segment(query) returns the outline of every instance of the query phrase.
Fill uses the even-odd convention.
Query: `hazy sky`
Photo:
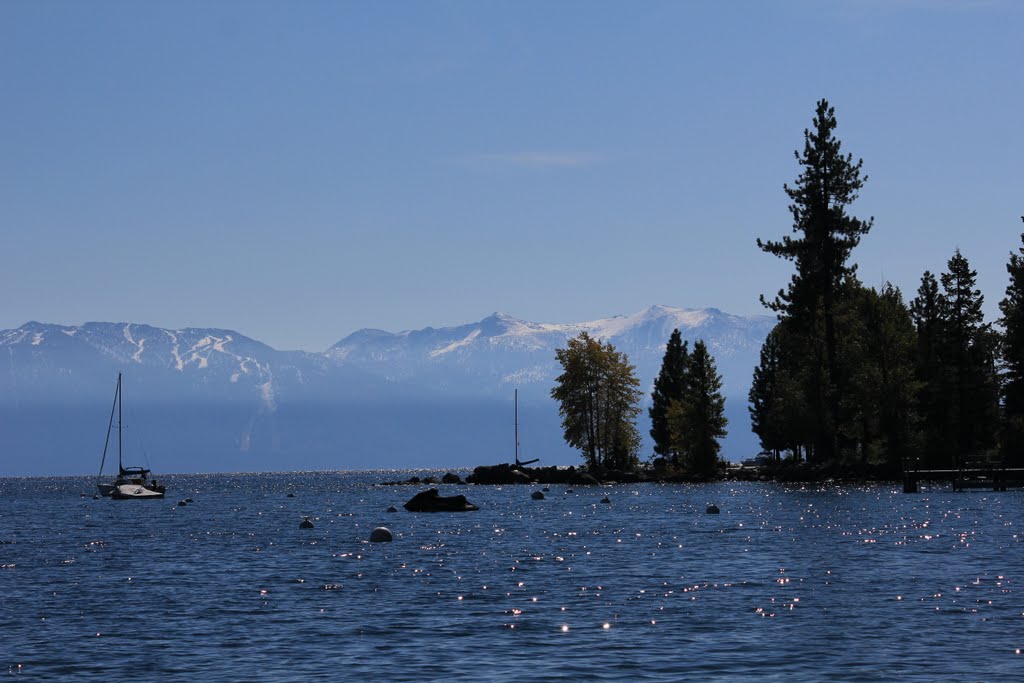
[[[358,328],[406,329],[476,321],[496,310],[539,322],[573,322],[632,312],[655,303],[759,314],[758,295],[784,286],[791,267],[756,249],[755,238],[778,238],[792,227],[782,186],[799,173],[793,154],[821,96],[835,104],[845,150],[861,158],[870,180],[851,213],[877,222],[853,256],[867,285],[892,280],[911,299],[925,268],[939,273],[958,246],[977,270],[991,318],[1006,286],[1005,263],[1024,226],[1024,2],[1006,1],[878,0],[759,2],[101,2],[5,1],[0,14],[0,329],[37,321],[70,324],[94,320],[143,322],[168,328],[226,326],[282,349],[322,350]]]

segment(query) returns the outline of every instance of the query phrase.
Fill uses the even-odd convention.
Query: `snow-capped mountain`
[[[686,340],[704,339],[725,378],[727,393],[734,391],[746,392],[761,344],[774,323],[772,316],[744,317],[726,314],[716,309],[693,310],[656,305],[635,314],[581,323],[563,324],[532,323],[497,312],[479,322],[455,327],[390,333],[379,330],[361,330],[340,341],[327,351],[327,356],[339,363],[351,363],[391,381],[424,377],[444,376],[448,387],[460,380],[475,389],[507,391],[507,387],[536,383],[550,383],[559,371],[553,352],[582,332],[604,341],[609,341],[627,354],[643,381],[652,382],[659,369],[666,343],[673,330],[678,328]]]
[[[654,306],[638,313],[582,323],[560,324],[527,322],[498,312],[469,325],[392,333],[379,330],[359,330],[322,353],[280,351],[229,329],[171,330],[133,323],[87,323],[76,327],[30,322],[16,329],[0,331],[0,354],[6,357],[0,377],[0,453],[33,453],[30,459],[4,458],[0,474],[88,472],[97,436],[105,427],[110,395],[118,372],[125,373],[125,404],[135,410],[152,446],[163,452],[159,457],[163,471],[225,471],[229,470],[473,465],[507,459],[507,422],[513,388],[518,388],[525,439],[550,463],[578,461],[562,444],[556,407],[547,396],[559,369],[553,352],[582,331],[609,342],[627,354],[647,388],[658,372],[666,341],[675,327],[689,340],[705,339],[723,375],[733,426],[725,453],[741,459],[754,448],[746,416],[745,396],[760,346],[775,320],[768,316],[737,317],[714,309],[696,310]]]

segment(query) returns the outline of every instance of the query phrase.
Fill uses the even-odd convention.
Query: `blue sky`
[[[791,230],[782,185],[798,175],[794,158],[818,97],[835,104],[845,150],[861,158],[870,180],[851,213],[877,221],[853,256],[867,285],[892,280],[911,299],[924,269],[939,272],[958,246],[978,271],[990,319],[1006,285],[1005,262],[1020,243],[1024,210],[1024,2],[838,0],[834,2],[26,2],[0,2],[0,302],[0,330],[32,320],[69,324],[92,320],[144,322],[163,327],[226,326],[282,349],[322,350],[358,328],[407,329],[475,321],[496,310],[539,322],[574,322],[635,311],[655,303],[761,314],[758,296],[785,285],[791,267],[756,249],[755,238],[777,238]]]

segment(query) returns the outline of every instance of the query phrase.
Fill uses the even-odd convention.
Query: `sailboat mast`
[[[108,430],[107,430],[101,462],[97,478],[97,484],[102,476],[102,475],[109,444],[109,438],[112,427],[114,412],[118,405],[118,401],[120,388],[120,374],[117,386],[115,390],[115,396],[112,403],[110,417],[108,421]]]
[[[118,419],[118,448],[119,470],[119,477],[123,470],[122,457],[122,385],[121,372],[118,376],[117,393]]]
[[[518,433],[518,389],[515,389],[514,394],[514,427],[515,449],[515,461],[517,465],[519,464],[518,451],[519,446]]]

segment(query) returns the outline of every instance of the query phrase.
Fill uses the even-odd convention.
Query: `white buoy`
[[[370,532],[369,541],[372,542],[392,542],[393,538],[392,532],[387,527],[377,527]]]

